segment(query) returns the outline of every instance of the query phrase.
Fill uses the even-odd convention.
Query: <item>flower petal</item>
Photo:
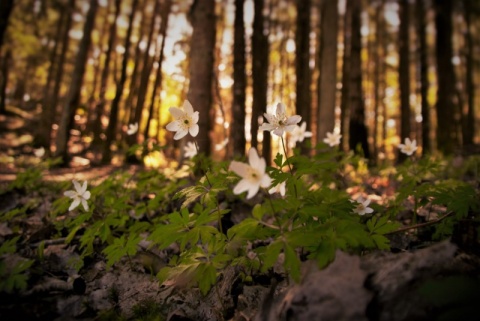
[[[184,137],[188,134],[188,131],[187,130],[179,129],[176,133],[173,138],[175,139],[173,140],[178,140]]]
[[[169,111],[175,120],[179,118],[183,117],[184,113],[185,112],[181,109],[176,107],[171,107],[170,106]]]
[[[183,106],[184,111],[188,114],[193,114],[194,110],[193,111],[193,106],[191,104],[188,100],[185,100]]]
[[[70,190],[65,192],[64,191],[64,196],[66,196],[70,198],[75,198],[73,197],[77,196],[77,192],[73,191],[74,190]]]
[[[189,131],[192,137],[196,137],[198,135],[199,131],[199,125],[195,124],[190,127]]]
[[[264,117],[267,119],[268,123],[273,124],[275,123],[276,117],[273,115],[268,113],[264,113]]]
[[[296,115],[288,117],[285,123],[287,124],[285,125],[295,125],[299,123],[301,121],[302,117],[298,115]]]
[[[258,184],[253,184],[255,185],[250,185],[250,188],[248,189],[248,193],[246,198],[249,199],[256,195],[260,187]]]
[[[268,123],[263,123],[259,128],[260,131],[271,131],[275,129],[276,127]]]
[[[249,150],[248,154],[248,158],[250,166],[255,169],[259,169],[256,167],[258,166],[260,162],[260,158],[258,155],[256,148],[252,147]]]
[[[80,192],[79,190],[79,194],[83,195],[86,191],[87,189],[87,181],[84,181],[83,185],[82,186]]]
[[[233,191],[233,193],[237,195],[242,193],[250,189],[252,184],[245,179],[241,179],[234,188]]]
[[[368,214],[373,212],[374,210],[372,208],[368,207],[364,210],[366,211],[364,212]]]
[[[236,161],[232,161],[229,167],[229,170],[234,172],[238,175],[243,178],[247,175],[247,172],[250,167],[250,166],[244,163]]]
[[[286,106],[282,103],[278,103],[276,109],[276,113],[277,117],[280,116],[284,115],[286,110]]]
[[[91,195],[90,191],[85,191],[87,192],[83,193],[82,197],[84,197],[82,198],[86,200],[90,199]]]
[[[199,112],[197,111],[195,112],[191,115],[192,121],[194,124],[198,123],[199,117]]]
[[[82,188],[80,184],[77,180],[72,180],[74,187],[76,192],[81,194],[81,188]]]
[[[284,132],[283,128],[278,128],[274,130],[273,131],[272,133],[278,136],[282,136]]]
[[[87,201],[84,199],[82,199],[81,202],[85,211],[88,211],[89,207]]]
[[[68,210],[71,211],[77,207],[80,203],[80,199],[78,198],[74,198],[74,199]]]
[[[272,180],[271,179],[268,174],[264,174],[262,177],[261,182],[260,180],[260,185],[265,188],[271,185]]]

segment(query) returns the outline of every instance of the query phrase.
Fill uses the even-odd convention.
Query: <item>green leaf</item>
[[[268,245],[268,246],[265,251],[263,261],[262,271],[265,272],[270,268],[274,266],[278,259],[278,257],[283,247],[283,242],[277,240]]]
[[[285,258],[284,265],[286,272],[287,270],[295,282],[299,282],[301,277],[300,262],[298,256],[293,247],[286,243],[284,248]]]

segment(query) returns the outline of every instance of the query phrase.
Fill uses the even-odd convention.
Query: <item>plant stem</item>
[[[399,233],[410,230],[411,229],[417,229],[419,228],[428,226],[433,225],[452,215],[453,213],[454,212],[449,212],[444,215],[434,220],[427,222],[414,225],[401,228],[397,230],[383,234],[384,235],[390,235]]]
[[[283,136],[280,136],[284,153],[285,155],[287,165],[289,168],[290,173],[294,179],[294,190],[295,198],[298,199],[298,195],[296,183],[293,172],[293,169],[288,157],[287,151]]]

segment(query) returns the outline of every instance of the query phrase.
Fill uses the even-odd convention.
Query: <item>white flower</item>
[[[295,147],[296,143],[299,142],[303,142],[304,139],[308,137],[312,137],[312,132],[306,130],[307,123],[303,122],[300,126],[295,126],[291,133],[289,144],[290,149],[291,148]]]
[[[286,106],[282,103],[278,103],[276,109],[276,113],[275,115],[267,113],[264,113],[265,118],[267,119],[268,123],[263,123],[259,129],[262,130],[272,131],[276,136],[282,136],[284,132],[291,132],[295,127],[301,120],[301,116],[297,115],[292,116],[288,117],[286,115]]]
[[[45,155],[45,151],[44,147],[39,147],[41,148],[35,149],[33,151],[34,155],[39,158],[41,158]]]
[[[329,132],[328,131],[327,136],[323,141],[329,145],[331,147],[333,147],[340,144],[340,139],[343,136],[336,132],[331,133]]]
[[[268,190],[269,194],[280,193],[281,196],[284,197],[286,192],[286,183],[285,181],[281,183],[276,185],[270,189]]]
[[[138,130],[138,122],[131,124],[128,125],[127,134],[127,135],[131,135],[135,134]]]
[[[181,139],[189,133],[192,137],[196,137],[199,131],[198,121],[199,119],[199,111],[194,111],[192,106],[188,100],[184,100],[183,109],[175,107],[168,108],[174,119],[175,120],[166,125],[166,129],[170,131],[175,131],[174,139],[177,140]]]
[[[234,194],[240,194],[248,190],[247,199],[252,198],[258,191],[260,187],[268,187],[271,183],[271,179],[265,171],[266,167],[265,159],[259,157],[256,149],[252,147],[249,151],[249,164],[247,164],[235,161],[232,161],[228,169],[238,174],[242,178],[234,188],[233,191]]]
[[[229,141],[228,137],[227,139],[226,137],[221,143],[215,145],[215,150],[218,151],[222,150],[227,145]]]
[[[417,149],[416,141],[415,139],[411,141],[410,138],[405,138],[405,144],[399,144],[398,146],[401,150],[401,152],[409,156],[411,156]]]
[[[186,146],[184,148],[184,156],[188,158],[193,158],[197,153],[197,149],[194,143],[192,142],[187,142]]]
[[[85,181],[82,186],[78,181],[74,180],[72,180],[73,184],[74,184],[75,190],[71,190],[64,192],[64,195],[73,199],[73,201],[69,208],[69,211],[71,211],[77,207],[81,203],[86,212],[89,208],[87,201],[90,198],[91,194],[87,189],[87,182]]]
[[[368,214],[373,212],[373,209],[367,206],[370,204],[371,200],[369,199],[364,200],[362,197],[359,197],[356,202],[357,202],[357,205],[355,209],[354,208],[354,212],[360,215]]]

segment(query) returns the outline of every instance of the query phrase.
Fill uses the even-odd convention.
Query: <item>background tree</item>
[[[95,18],[98,6],[97,0],[91,0],[89,8],[84,26],[82,39],[80,43],[75,63],[75,65],[69,90],[63,110],[56,138],[56,146],[55,157],[62,157],[65,165],[68,165],[68,143],[70,136],[70,129],[73,128],[75,112],[78,107],[80,100],[80,93],[85,71],[88,54],[91,42],[91,33],[94,27]]]
[[[200,151],[208,155],[210,154],[210,137],[212,110],[212,94],[214,53],[216,28],[215,23],[215,0],[195,0],[191,9],[193,34],[191,38],[190,55],[190,83],[187,98],[200,115],[198,124],[200,128],[200,132],[196,139],[198,143]]]
[[[105,98],[111,68],[110,68],[113,50],[114,50],[117,36],[117,22],[121,9],[121,0],[114,0],[114,13],[112,21],[110,22],[110,26],[108,34],[108,42],[101,74],[98,102],[94,111],[95,115],[93,118],[93,124],[92,128],[93,136],[92,146],[96,149],[102,147],[102,141],[101,137],[102,129],[102,124],[101,119],[105,109],[106,101],[106,96]]]
[[[245,155],[246,138],[245,137],[245,118],[246,114],[245,110],[246,94],[246,87],[247,83],[246,76],[245,37],[244,14],[244,0],[235,0],[234,40],[233,57],[234,60],[233,65],[233,87],[232,120],[230,136],[233,146],[233,152],[234,156],[241,156]]]
[[[2,48],[4,36],[6,30],[8,25],[10,15],[13,9],[14,5],[14,0],[2,0],[0,3],[0,54]]]
[[[131,39],[134,20],[139,0],[133,0],[129,17],[128,27],[126,32],[124,48],[125,48],[124,54],[122,62],[120,79],[116,85],[116,89],[115,96],[112,102],[110,110],[109,121],[106,131],[106,135],[102,162],[104,164],[110,163],[112,157],[111,152],[111,144],[116,138],[116,130],[118,122],[119,106],[127,77],[127,67],[130,55]]]
[[[434,0],[435,7],[436,47],[437,79],[438,79],[436,108],[437,112],[437,146],[440,151],[446,154],[452,154],[456,145],[455,122],[455,115],[456,105],[454,100],[455,94],[455,76],[452,61],[453,52],[452,35],[452,18],[453,4],[452,0]]]
[[[302,122],[305,121],[307,130],[311,131],[311,88],[310,53],[310,30],[311,0],[296,0],[296,11],[297,15],[296,22],[296,29],[295,40],[296,44],[295,49],[296,53],[295,57],[296,85],[296,113],[302,117]],[[302,144],[302,153],[307,153],[309,149],[306,148],[305,144]]]
[[[410,26],[409,15],[409,5],[408,0],[399,0],[400,15],[399,38],[399,78],[400,100],[401,127],[400,134],[401,141],[404,142],[405,138],[411,138],[410,114],[410,61],[409,57],[410,53],[409,24]],[[399,152],[398,157],[400,161],[404,161],[407,157],[407,155]]]
[[[361,0],[347,0],[347,7],[349,2],[351,5],[351,37],[349,67],[346,80],[350,82],[349,87],[349,96],[348,96],[350,108],[349,131],[349,149],[355,151],[360,147],[365,158],[370,158],[370,153],[368,143],[368,130],[365,124],[365,109],[362,85],[362,68],[361,51],[362,47],[361,36]]]
[[[466,26],[465,38],[466,50],[465,54],[466,58],[465,79],[467,99],[467,108],[466,115],[464,118],[465,121],[462,127],[463,129],[463,144],[467,146],[474,144],[475,130],[475,89],[474,74],[475,66],[474,41],[472,27],[472,18],[474,14],[475,4],[473,0],[463,0],[464,10],[464,14]]]
[[[263,13],[264,7],[264,0],[256,0],[254,3],[254,14],[252,40],[252,86],[253,94],[251,122],[251,146],[258,148],[258,141],[257,137],[259,125],[259,120],[267,110],[268,67],[269,56],[268,58],[269,48],[268,33],[266,33],[265,18]],[[271,146],[270,133],[264,130],[263,134],[262,153],[268,163],[271,158]]]
[[[333,132],[335,125],[336,84],[337,80],[337,58],[338,10],[338,4],[336,0],[325,0],[321,2],[320,10],[321,12],[321,33],[319,53],[320,57],[320,74],[318,80],[318,102],[317,106],[318,110],[317,117],[317,142],[321,142],[326,136],[326,132]]]

